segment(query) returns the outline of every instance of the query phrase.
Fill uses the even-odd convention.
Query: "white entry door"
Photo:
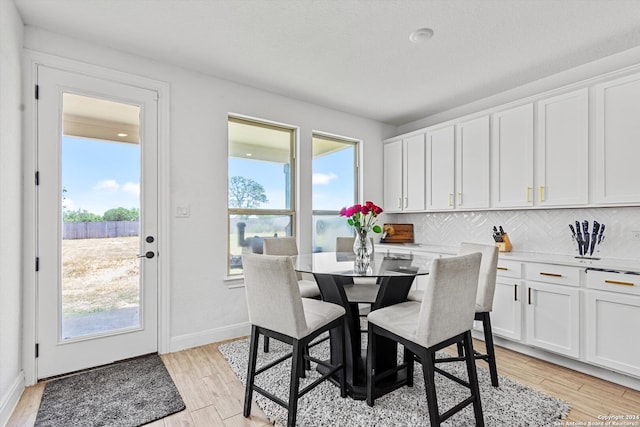
[[[51,68],[39,66],[37,72],[38,91],[37,118],[37,375],[39,379],[101,365],[128,358],[157,351],[158,276],[157,135],[157,92]]]

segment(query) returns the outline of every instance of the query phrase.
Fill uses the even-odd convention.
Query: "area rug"
[[[416,363],[414,387],[403,387],[376,400],[374,407],[369,407],[366,402],[340,397],[338,388],[329,382],[325,382],[301,398],[298,405],[297,424],[301,426],[332,426],[367,427],[430,426],[421,365]],[[498,427],[509,426],[533,426],[537,427],[559,425],[559,421],[568,414],[569,405],[562,401],[500,376],[499,388],[492,387],[488,370],[478,366],[478,372],[485,425]],[[272,392],[286,401],[288,397],[290,362],[285,362],[257,376],[256,384]],[[248,339],[222,344],[219,348],[240,380],[246,384],[247,359],[249,354]],[[437,374],[436,379],[439,407],[442,412],[468,396],[468,389]],[[276,426],[286,426],[287,410],[255,392],[254,396],[258,404]],[[270,353],[263,353],[260,344],[258,355],[258,367],[290,351],[290,346],[271,339]],[[455,427],[476,425],[472,407],[470,406],[446,421],[443,425]],[[456,362],[438,365],[457,376],[466,377],[466,369],[463,363]],[[312,348],[312,355],[321,359],[329,359],[327,342]],[[301,383],[301,387],[318,378],[319,374],[313,368]]]
[[[34,427],[102,426],[135,427],[154,421],[185,409],[185,405],[174,383],[158,355],[150,355],[47,382],[44,391]]]

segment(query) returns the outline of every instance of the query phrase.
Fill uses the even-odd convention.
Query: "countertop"
[[[608,258],[604,257],[598,260],[594,259],[579,259],[572,255],[513,251],[511,252],[500,252],[500,259],[517,261],[543,263],[604,270],[610,270],[618,272],[640,274],[640,260],[636,259],[622,259]],[[386,243],[380,243],[375,246],[392,252],[395,250],[423,252],[453,255],[457,254],[457,247],[433,245],[427,245],[416,243],[398,243],[394,244]]]

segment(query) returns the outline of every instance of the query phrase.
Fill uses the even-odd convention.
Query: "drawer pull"
[[[558,277],[562,277],[562,274],[552,273],[541,272],[538,274],[545,276]]]
[[[497,270],[507,271],[509,269],[506,267],[501,267],[499,266],[498,265]]]
[[[610,284],[619,285],[630,286],[634,286],[635,284],[631,282],[618,281],[612,280],[605,280],[605,283]]]
[[[528,288],[528,305],[531,305],[532,303],[531,298],[531,294],[532,288]]]
[[[518,286],[516,283],[514,286],[514,301],[518,301]]]

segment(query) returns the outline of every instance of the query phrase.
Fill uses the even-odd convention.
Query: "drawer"
[[[636,295],[640,295],[640,275],[636,274],[632,274],[587,270],[586,275],[586,282],[587,288],[623,293]]]
[[[499,259],[497,266],[497,276],[504,277],[521,278],[522,273],[522,263],[518,261],[506,260]]]
[[[578,287],[580,283],[580,273],[581,269],[576,267],[563,266],[559,265],[532,263],[526,263],[526,274],[525,276],[527,280],[549,283]]]

